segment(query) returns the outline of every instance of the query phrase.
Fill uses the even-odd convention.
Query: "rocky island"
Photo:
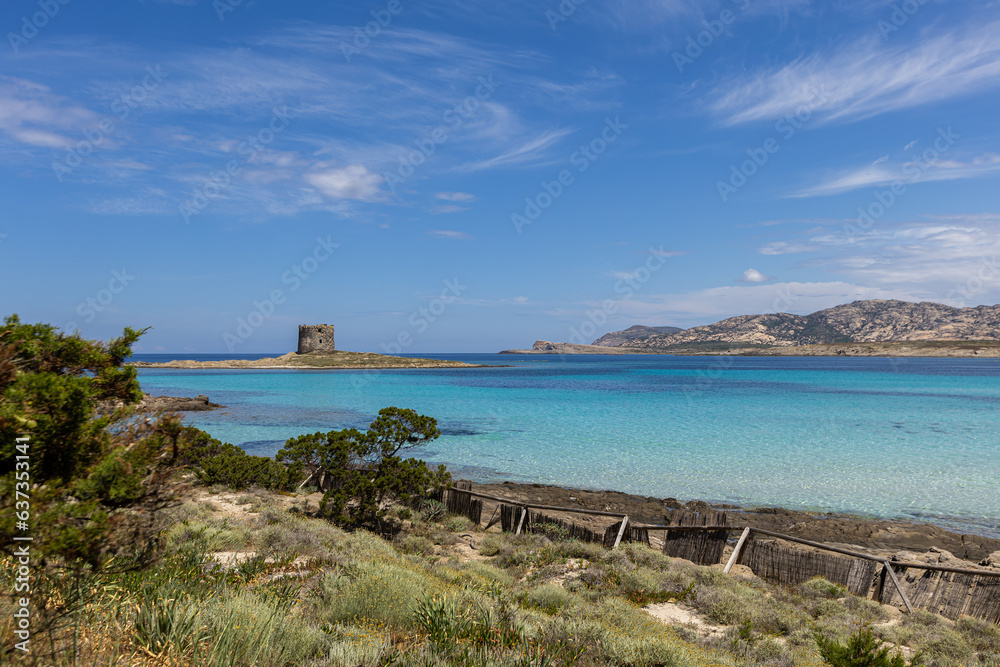
[[[673,327],[654,327],[634,326],[622,331],[606,334],[589,345],[537,341],[531,350],[507,350],[503,353],[564,354],[625,354],[652,353],[684,355],[801,356],[827,356],[1000,357],[1000,305],[957,308],[930,302],[914,303],[896,300],[866,300],[846,304],[804,315],[781,313],[735,316],[712,324],[684,330]]]
[[[390,356],[373,353],[350,352],[336,349],[334,326],[328,324],[299,326],[297,351],[274,357],[265,357],[254,360],[226,360],[210,361],[178,360],[157,363],[138,361],[130,362],[137,368],[183,369],[291,369],[314,370],[351,369],[388,369],[482,367],[478,365],[454,361]]]
[[[137,368],[176,369],[288,369],[313,370],[352,369],[408,369],[431,368],[471,368],[483,366],[455,361],[391,356],[371,353],[339,351],[301,353],[292,352],[276,357],[266,357],[255,360],[229,360],[209,361],[179,360],[157,363],[138,361],[130,362]]]

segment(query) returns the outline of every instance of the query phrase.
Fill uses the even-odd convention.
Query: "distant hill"
[[[667,335],[677,333],[684,330],[678,327],[666,326],[651,327],[640,325],[635,325],[622,331],[612,332],[608,333],[594,341],[592,345],[610,347],[619,347],[638,338],[643,338],[656,335]]]
[[[915,303],[896,300],[866,300],[838,306],[806,315],[795,315],[786,313],[736,316],[713,324],[670,333],[651,333],[623,339],[612,346],[654,349],[669,348],[677,346],[731,343],[772,346],[786,346],[857,342],[914,341],[1000,340],[1000,305],[957,308],[930,302]],[[623,332],[609,334],[594,342],[596,346],[609,337],[620,336],[639,327],[633,327]]]

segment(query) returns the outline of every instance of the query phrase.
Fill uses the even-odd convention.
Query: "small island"
[[[408,369],[431,368],[472,368],[484,366],[457,361],[391,356],[382,354],[344,351],[335,349],[334,325],[300,325],[297,351],[274,357],[265,357],[254,360],[224,360],[210,361],[178,360],[157,363],[138,361],[130,362],[135,368],[180,369],[291,369],[308,370],[357,369]]]

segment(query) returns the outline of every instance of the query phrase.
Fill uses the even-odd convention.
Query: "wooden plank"
[[[518,523],[517,528],[514,535],[519,535],[521,532],[524,523],[528,513],[527,507],[523,507],[521,517]]]
[[[484,530],[484,531],[488,531],[490,527],[501,521],[501,518],[499,514],[500,506],[502,505],[498,504],[494,507],[494,511],[489,521]]]
[[[508,504],[514,504],[532,509],[548,510],[555,511],[621,518],[626,514],[617,512],[611,512],[585,509],[581,508],[571,508],[551,506],[520,502],[516,500],[489,495],[470,490],[463,492],[482,498]]]
[[[621,523],[621,526],[618,533],[614,544],[611,550],[617,549],[621,541],[627,527],[629,519],[627,515],[625,515]]]
[[[731,556],[724,569],[724,573],[728,574],[735,563],[740,554],[746,540],[750,534],[751,530],[749,527],[745,527],[737,543]]]
[[[913,613],[913,608],[888,560],[882,560],[883,564],[886,569],[886,571],[893,582],[897,591],[905,605],[909,613]]]
[[[1000,577],[1000,570],[984,570],[944,566],[925,563],[920,563],[900,561],[892,561],[893,564],[900,567],[964,574],[992,577]]]
[[[863,553],[831,546],[816,542],[757,528],[751,528],[752,532],[770,536],[792,542],[803,544],[817,548],[859,558],[880,562],[884,562],[883,558]]]
[[[633,524],[632,528],[651,530],[680,531],[717,531],[719,530],[734,531],[742,530],[743,528],[736,526],[721,525],[701,526],[656,525],[638,524]]]

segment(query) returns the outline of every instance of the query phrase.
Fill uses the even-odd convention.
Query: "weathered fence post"
[[[890,577],[908,612],[911,613],[914,611],[910,602],[888,560],[884,560],[883,563],[885,571]]]
[[[745,542],[751,532],[751,528],[748,526],[743,531],[737,543],[731,556],[724,569],[724,573],[728,574],[740,555]]]
[[[515,535],[519,535],[521,532],[524,523],[528,513],[527,507],[522,507],[522,513],[515,532]]]
[[[623,517],[622,522],[612,549],[617,549],[620,543],[628,525],[629,519],[627,515]]]

